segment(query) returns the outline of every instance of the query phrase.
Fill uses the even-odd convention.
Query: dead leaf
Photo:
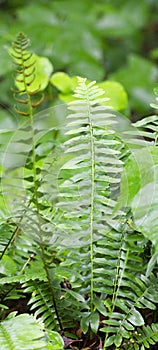
[[[71,345],[72,344],[77,342],[81,342],[82,340],[83,339],[78,340],[74,339],[76,340],[67,337],[63,335],[62,337],[64,342],[64,347],[65,349]]]
[[[76,334],[78,337],[79,338],[83,337],[82,336],[82,328],[80,327],[76,332]]]

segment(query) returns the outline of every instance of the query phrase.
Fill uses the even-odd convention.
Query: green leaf
[[[114,340],[114,344],[118,347],[120,347],[120,346],[122,342],[122,336],[118,334],[117,334]]]
[[[108,337],[108,339],[106,339],[104,346],[107,347],[111,346],[114,342],[115,336],[116,335],[111,335],[113,336]],[[104,331],[104,328],[102,328],[101,331]]]
[[[59,93],[58,97],[59,97],[60,100],[67,104],[75,100],[75,98],[74,98],[72,93],[65,94]]]
[[[89,314],[85,313],[83,313],[81,320],[81,328],[84,334],[86,334],[89,328]]]
[[[121,183],[121,193],[119,201],[122,201],[122,206],[131,205],[132,201],[137,194],[140,190],[142,188],[147,184],[153,181],[158,178],[158,170],[157,163],[158,165],[157,153],[157,149],[152,146],[150,147],[144,147],[141,149],[132,149],[131,154],[124,166],[124,170],[122,174]]]
[[[120,69],[115,73],[110,76],[110,79],[115,80],[121,83],[124,87],[128,93],[130,97],[130,105],[135,109],[139,110],[140,112],[144,112],[148,109],[150,104],[153,99],[153,88],[155,87],[155,83],[157,79],[158,70],[155,64],[145,58],[137,55],[132,54],[128,57],[128,61],[126,66]]]
[[[142,2],[135,2],[133,7],[133,1],[129,0],[128,2],[121,2],[119,8],[117,8],[116,4],[112,2],[107,4],[103,9],[103,15],[100,19],[98,25],[100,31],[113,38],[116,40],[117,37],[122,39],[127,36],[128,40],[133,33],[135,33],[136,29],[140,28],[146,24],[148,18],[148,14],[149,8],[147,2],[143,1],[143,10],[142,7]],[[112,46],[113,51],[115,46]]]
[[[134,308],[132,310],[132,314],[129,316],[127,320],[133,324],[135,326],[139,326],[144,325],[144,320],[142,316],[139,311]]]
[[[103,97],[109,99],[109,101],[102,103],[113,108],[115,110],[122,110],[126,108],[128,103],[127,93],[126,92],[123,86],[119,82],[113,81],[105,81],[97,84],[97,85],[105,91]],[[55,73],[51,76],[50,81],[57,89],[61,91],[61,92],[58,97],[66,103],[73,101],[74,99],[72,92],[74,92],[75,89],[77,85],[77,77],[71,77],[67,74],[63,72],[59,72]]]
[[[93,332],[96,333],[97,333],[99,325],[99,316],[98,312],[93,312],[90,314],[89,323],[90,321],[90,326]]]
[[[50,81],[54,86],[64,94],[70,94],[68,93],[73,92],[77,85],[77,77],[71,77],[67,74],[63,72],[59,72],[55,73],[51,76]]]
[[[158,214],[157,216],[158,210],[158,184],[154,182],[152,182],[139,189],[141,190],[137,193],[132,202],[132,208],[134,216],[134,221],[137,228],[139,230],[154,244],[156,251],[158,251],[158,236],[157,232],[158,222]]]
[[[149,276],[150,276],[151,273],[156,263],[157,261],[158,263],[158,249],[152,256],[148,263],[146,273],[147,278]]]
[[[59,333],[54,331],[48,330],[47,331],[49,337],[50,343],[51,344],[48,344],[46,348],[48,349],[57,350],[63,350],[64,348],[64,342],[62,338]]]
[[[151,345],[157,344],[158,338],[158,324],[156,324],[152,323],[151,326],[147,325],[140,328],[137,328],[137,330],[132,336],[134,344],[137,344],[137,347],[135,347],[136,349],[145,350],[146,348],[150,348],[150,344]],[[130,350],[133,350],[133,346],[132,347],[131,345]]]
[[[5,276],[10,276],[16,274],[17,270],[16,264],[14,260],[9,256],[8,255],[4,255],[0,262],[0,274],[7,275]]]
[[[109,101],[107,101],[106,100],[105,105],[108,106],[112,107],[112,109],[117,110],[122,110],[126,108],[128,103],[127,93],[126,92],[123,86],[119,82],[113,81],[107,81],[109,80],[102,82],[98,83],[98,86],[104,90],[105,92],[103,96],[105,98],[109,98]]]
[[[16,317],[11,318],[10,320],[6,320],[0,323],[0,340],[1,348],[4,350],[8,350],[12,349],[19,350],[23,349],[28,350],[36,350],[43,349],[43,347],[47,344],[45,340],[43,340],[45,334],[43,329],[43,325],[36,321],[36,319],[32,316],[27,314],[23,314]]]
[[[85,303],[85,298],[80,294],[76,292],[74,292],[74,291],[69,289],[68,291],[67,289],[67,294],[69,294],[77,300],[83,303]]]
[[[52,64],[49,59],[45,57],[41,57],[34,54],[32,56],[32,61],[35,61],[35,78],[31,85],[27,88],[30,92],[38,90],[42,91],[46,88],[47,84],[48,86],[49,78],[53,70],[53,68]],[[24,89],[24,84],[16,81],[16,84],[19,90]],[[29,69],[28,72],[29,74]],[[31,68],[30,69],[31,71]]]

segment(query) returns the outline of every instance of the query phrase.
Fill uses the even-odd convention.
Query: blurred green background
[[[128,105],[123,112],[133,120],[137,120],[151,112],[150,103],[155,100],[153,90],[158,84],[158,70],[157,66],[158,56],[158,0],[94,0],[33,0],[0,0],[0,114],[1,123],[8,111],[13,112],[14,99],[11,90],[13,83],[13,63],[8,51],[12,41],[15,40],[17,34],[22,31],[30,38],[33,52],[40,56],[47,57],[54,67],[46,65],[45,69],[48,76],[45,86],[45,99],[43,107],[47,108],[58,103],[58,89],[50,82],[49,77],[53,72],[63,71],[72,77],[78,75],[100,82],[107,80],[113,80],[121,83],[127,92],[128,98]]]

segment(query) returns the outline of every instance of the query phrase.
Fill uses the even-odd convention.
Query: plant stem
[[[91,277],[90,296],[90,303],[91,313],[93,310],[93,299],[94,279],[94,271],[93,273],[94,268],[92,267],[94,267],[93,260],[94,262],[93,245],[93,232],[94,212],[94,194],[95,188],[94,184],[95,178],[95,153],[94,144],[93,127],[91,117],[90,103],[88,93],[87,95],[88,112],[89,126],[90,130],[91,154],[91,195],[90,214],[90,251],[91,271]]]

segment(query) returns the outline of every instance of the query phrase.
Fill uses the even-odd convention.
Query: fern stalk
[[[87,99],[88,111],[88,115],[90,134],[91,154],[91,195],[90,214],[90,251],[91,271],[91,276],[90,299],[90,305],[91,313],[93,310],[93,297],[94,283],[94,279],[93,268],[94,270],[93,263],[94,259],[93,240],[93,233],[94,227],[93,229],[94,219],[94,194],[95,188],[94,184],[95,178],[95,149],[94,144],[93,127],[91,118],[90,103],[88,93],[87,94]]]
[[[2,259],[9,247],[12,243],[16,234],[16,233],[19,228],[18,225],[13,233],[5,246],[4,251],[3,249],[2,253],[0,257],[0,261]]]

